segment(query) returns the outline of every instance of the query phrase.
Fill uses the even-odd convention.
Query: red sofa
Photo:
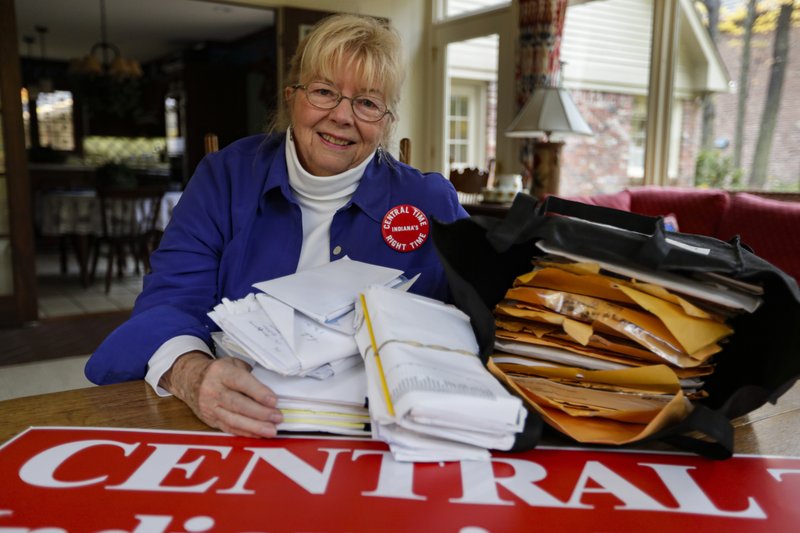
[[[652,216],[664,216],[673,215],[681,232],[709,235],[726,241],[736,235],[758,255],[780,268],[800,282],[800,202],[771,199],[744,192],[734,193],[716,189],[703,189],[649,186],[624,190],[619,193],[569,198],[581,202],[615,208]]]

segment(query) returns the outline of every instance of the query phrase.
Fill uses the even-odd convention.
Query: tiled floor
[[[102,257],[98,263],[96,280],[89,286],[84,288],[81,283],[77,264],[72,257],[68,263],[68,270],[66,274],[61,274],[57,252],[38,252],[36,260],[38,301],[40,318],[49,318],[61,316],[131,309],[141,289],[143,276],[134,274],[133,262],[129,261],[128,267],[123,278],[113,277],[109,293],[105,293],[104,281],[105,269],[105,261]]]
[[[81,356],[69,357],[39,362],[26,363],[6,366],[0,368],[0,400],[59,391],[88,387],[93,385],[84,376],[83,369],[88,356]]]
[[[131,309],[136,298],[141,290],[142,276],[135,275],[131,264],[122,279],[114,277],[108,295],[104,289],[105,262],[101,259],[98,265],[98,277],[93,284],[86,288],[82,286],[74,258],[70,258],[67,275],[60,274],[57,251],[37,253],[37,286],[40,318],[46,318],[106,311]],[[88,354],[44,361],[3,366],[0,370],[0,400],[23,396],[87,387],[93,385],[83,376],[83,367],[88,358]]]

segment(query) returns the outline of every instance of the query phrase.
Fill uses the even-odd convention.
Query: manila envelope
[[[661,408],[652,410],[647,420],[642,418],[642,412],[632,413],[631,421],[624,421],[625,415],[620,413],[616,419],[599,416],[573,416],[581,410],[576,406],[570,414],[538,395],[521,386],[507,372],[522,372],[531,373],[531,368],[518,365],[497,365],[490,359],[488,368],[492,374],[513,390],[541,415],[548,424],[579,442],[615,445],[621,445],[641,440],[685,418],[691,410],[691,404],[684,396],[677,378],[671,370],[663,365],[611,371],[587,371],[582,369],[568,368],[534,367],[537,375],[558,379],[579,380],[586,379],[619,390],[634,390],[640,386],[643,391],[656,392],[673,395]]]
[[[596,298],[548,289],[521,286],[507,290],[506,298],[523,302],[535,306],[542,306],[580,321],[600,323],[637,342],[676,366],[686,367],[685,355],[703,363],[720,348],[715,341],[733,332],[727,326],[714,321],[687,316],[681,311],[675,311],[680,307],[628,288],[622,288],[626,293],[666,316],[668,324],[678,328],[673,332],[657,313],[639,311]],[[685,343],[694,349],[690,352],[683,347]],[[682,338],[683,342],[677,338],[676,334]]]

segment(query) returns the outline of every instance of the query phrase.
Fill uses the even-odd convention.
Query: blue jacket
[[[131,318],[110,334],[92,355],[85,368],[86,375],[93,383],[104,384],[139,379],[145,376],[150,357],[165,341],[180,335],[193,335],[211,345],[210,332],[217,328],[205,314],[224,298],[238,299],[254,291],[253,283],[296,272],[302,242],[301,211],[289,186],[285,154],[285,135],[266,136],[260,135],[240,140],[202,160],[177,205],[159,246],[151,258],[152,272],[144,278],[143,291],[136,301]],[[352,259],[402,269],[409,277],[422,273],[411,291],[440,299],[447,298],[447,282],[430,236],[415,252],[398,252],[384,242],[381,229],[384,216],[396,205],[409,204],[418,208],[431,218],[446,222],[468,216],[459,203],[453,186],[439,174],[424,174],[385,155],[369,164],[350,202],[335,213],[330,230],[330,260],[336,260],[346,255]]]

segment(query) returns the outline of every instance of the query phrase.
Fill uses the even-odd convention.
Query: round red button
[[[430,232],[430,227],[427,216],[419,209],[409,204],[400,204],[390,209],[383,218],[381,229],[384,242],[391,248],[399,252],[409,252],[419,249],[427,239]]]

